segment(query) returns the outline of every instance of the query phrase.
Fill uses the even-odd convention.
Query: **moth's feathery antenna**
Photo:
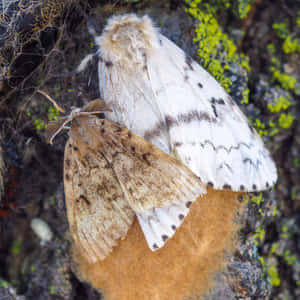
[[[41,94],[45,97],[54,105],[56,109],[60,111],[61,113],[65,114],[65,110],[58,105],[55,100],[51,98],[48,94],[41,90],[37,90],[37,92]]]

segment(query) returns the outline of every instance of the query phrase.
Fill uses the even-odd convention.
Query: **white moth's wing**
[[[246,118],[231,98],[217,82],[217,81],[173,43],[160,34],[161,47],[148,58],[147,64],[151,85],[155,93],[155,101],[158,105],[168,127],[171,149],[192,171],[200,177],[202,181],[217,189],[231,189],[235,191],[243,190],[250,191],[263,190],[268,188],[276,182],[277,174],[275,165],[268,151],[264,146],[262,141],[255,131],[248,123]]]
[[[101,59],[99,63],[99,70],[100,92],[106,101],[113,104],[113,112],[107,114],[108,118],[118,122],[149,141],[168,153],[173,153],[207,184],[217,189],[231,189],[235,191],[255,191],[267,189],[276,183],[277,176],[276,168],[268,151],[255,131],[248,123],[246,118],[234,102],[217,81],[173,43],[163,36],[157,33],[157,37],[160,41],[160,46],[145,50],[144,64],[129,65],[125,62],[110,64]],[[136,28],[143,22],[135,16]],[[108,54],[114,49],[105,49]]]
[[[160,134],[149,141],[164,151],[170,153],[169,139],[168,131],[165,125],[158,103],[154,101],[155,95],[150,84],[149,78],[147,72],[139,72],[134,68],[124,68],[119,65],[110,65],[101,58],[98,65],[99,81],[100,94],[103,99],[112,106],[113,111],[105,113],[107,118],[117,122],[134,132],[136,134],[143,137],[149,128],[158,127]]]
[[[138,216],[141,225],[150,249],[155,250],[163,246],[168,239],[171,238],[188,213],[190,205],[202,194],[206,192],[204,187],[198,177],[183,164],[142,138],[123,128],[119,124],[106,120],[101,120],[94,117],[85,122],[77,118],[83,133],[88,131],[91,136],[97,136],[97,139],[86,139],[90,149],[98,149],[105,158],[107,164],[113,172],[122,190],[124,198]]]
[[[149,248],[154,251],[164,246],[167,240],[174,235],[175,231],[178,229],[189,212],[190,206],[192,204],[192,200],[191,202],[182,203],[178,203],[170,205],[165,207],[159,208],[154,208],[146,211],[142,214],[137,214],[138,220],[145,235]]]
[[[64,182],[67,212],[70,229],[73,239],[81,254],[90,262],[95,262],[103,259],[111,252],[113,247],[117,244],[117,240],[125,237],[134,219],[134,213],[124,198],[121,188],[112,173],[111,169],[106,167],[106,162],[101,155],[95,155],[92,149],[86,148],[84,144],[76,142],[70,138],[65,147],[64,174]]]

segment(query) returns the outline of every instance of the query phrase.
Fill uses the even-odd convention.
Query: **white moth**
[[[121,124],[166,152],[172,154],[179,159],[195,173],[208,186],[218,189],[230,189],[234,191],[257,191],[267,189],[274,185],[277,179],[277,173],[275,165],[270,155],[259,136],[236,104],[215,79],[179,48],[156,29],[148,16],[139,17],[134,14],[127,14],[110,18],[101,35],[94,38],[99,49],[97,53],[99,60],[98,70],[99,74],[99,84],[101,97],[114,108],[106,117]],[[173,206],[171,205],[161,213],[157,213],[155,208],[138,216],[139,221],[148,241],[153,240],[154,232],[159,230],[163,234],[163,228],[154,228],[149,225],[151,220],[154,216],[159,218],[162,223],[172,217]],[[83,63],[78,69],[83,69]]]

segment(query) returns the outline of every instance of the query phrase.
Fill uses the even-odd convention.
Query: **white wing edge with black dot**
[[[173,204],[169,206],[160,208],[155,208],[148,210],[141,214],[137,214],[138,220],[142,229],[147,242],[149,247],[153,252],[163,247],[168,240],[173,237],[176,231],[181,225],[188,213],[193,202],[189,201],[185,203],[179,203]]]

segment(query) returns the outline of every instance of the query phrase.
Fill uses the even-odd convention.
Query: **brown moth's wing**
[[[108,104],[103,101],[104,100],[99,99],[95,99],[84,106],[81,111],[84,112],[89,112],[104,111],[102,112],[108,111],[112,111]]]
[[[67,143],[65,148],[64,169],[64,182],[66,202],[68,218],[70,229],[76,245],[89,262],[95,262],[103,259],[112,251],[112,247],[116,245],[119,238],[124,238],[134,219],[134,213],[124,198],[123,193],[119,184],[107,162],[104,157],[98,154],[80,139],[73,140],[70,138]]]
[[[101,120],[93,116],[76,118],[73,124],[71,133],[74,138],[82,137],[87,145],[93,149],[97,149],[98,153],[104,156],[118,181],[126,199],[133,210],[137,213],[138,219],[144,233],[149,246],[152,251],[156,250],[163,246],[169,238],[173,236],[176,230],[181,224],[188,213],[192,202],[196,200],[198,196],[206,192],[199,178],[180,162],[145,140],[117,124],[108,120]]]
[[[129,204],[135,212],[140,213],[148,209],[164,207],[174,203],[193,201],[201,194],[205,194],[205,188],[198,177],[188,168],[179,161],[142,138],[116,123],[108,120],[99,119],[90,115],[88,118],[82,117],[76,119],[81,132],[85,137],[86,143],[89,144],[106,158],[119,182]],[[85,132],[89,132],[88,138]]]

